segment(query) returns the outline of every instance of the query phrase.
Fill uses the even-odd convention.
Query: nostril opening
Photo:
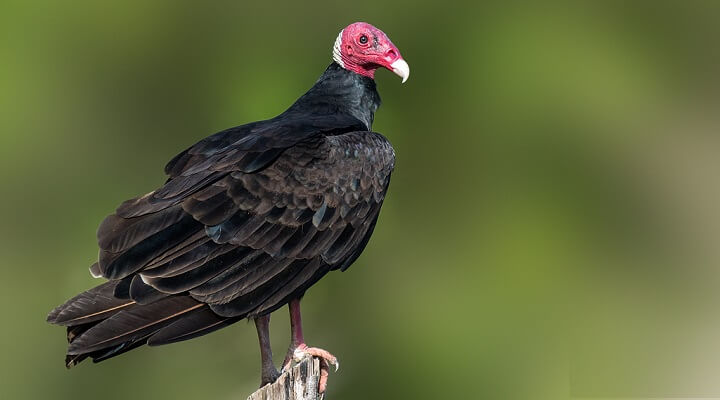
[[[392,59],[396,58],[397,57],[397,53],[392,49],[391,49],[386,52],[386,57]]]

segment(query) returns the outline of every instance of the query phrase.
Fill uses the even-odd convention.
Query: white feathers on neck
[[[344,29],[340,31],[339,35],[338,35],[333,47],[333,60],[337,63],[342,67],[344,68],[345,66],[341,56],[342,34],[343,36]]]

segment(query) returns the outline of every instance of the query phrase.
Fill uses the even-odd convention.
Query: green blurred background
[[[400,49],[413,71],[406,85],[388,71],[378,71],[377,81],[384,100],[373,127],[394,142],[397,166],[380,222],[366,252],[347,273],[332,273],[310,290],[303,303],[307,342],[332,350],[343,362],[341,371],[331,374],[328,399],[404,398],[555,399],[578,397],[720,397],[720,293],[720,181],[720,79],[720,1],[607,1],[566,3],[369,1],[351,3],[192,1],[61,2],[4,0],[0,5],[0,350],[0,399],[244,399],[259,383],[259,357],[254,327],[244,322],[200,339],[169,346],[136,351],[100,364],[84,363],[69,372],[64,369],[64,331],[44,322],[48,310],[95,283],[86,270],[96,257],[95,231],[98,223],[123,200],[151,190],[163,181],[162,166],[176,153],[205,136],[225,128],[277,115],[308,88],[330,62],[331,45],[341,27],[361,19],[382,28]],[[287,310],[282,308],[273,318],[273,342],[278,363],[288,342]]]

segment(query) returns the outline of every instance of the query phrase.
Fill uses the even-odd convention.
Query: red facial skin
[[[373,79],[376,68],[384,67],[391,71],[394,69],[390,65],[398,59],[402,58],[398,49],[390,40],[385,33],[370,24],[363,22],[357,22],[348,26],[343,30],[341,39],[340,50],[341,59],[344,64],[344,68]],[[363,43],[362,36],[367,37],[367,41]]]

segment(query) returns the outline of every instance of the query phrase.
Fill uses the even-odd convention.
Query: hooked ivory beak
[[[393,72],[402,78],[402,83],[406,82],[409,76],[410,72],[409,66],[406,61],[401,58],[392,63],[391,66]]]

